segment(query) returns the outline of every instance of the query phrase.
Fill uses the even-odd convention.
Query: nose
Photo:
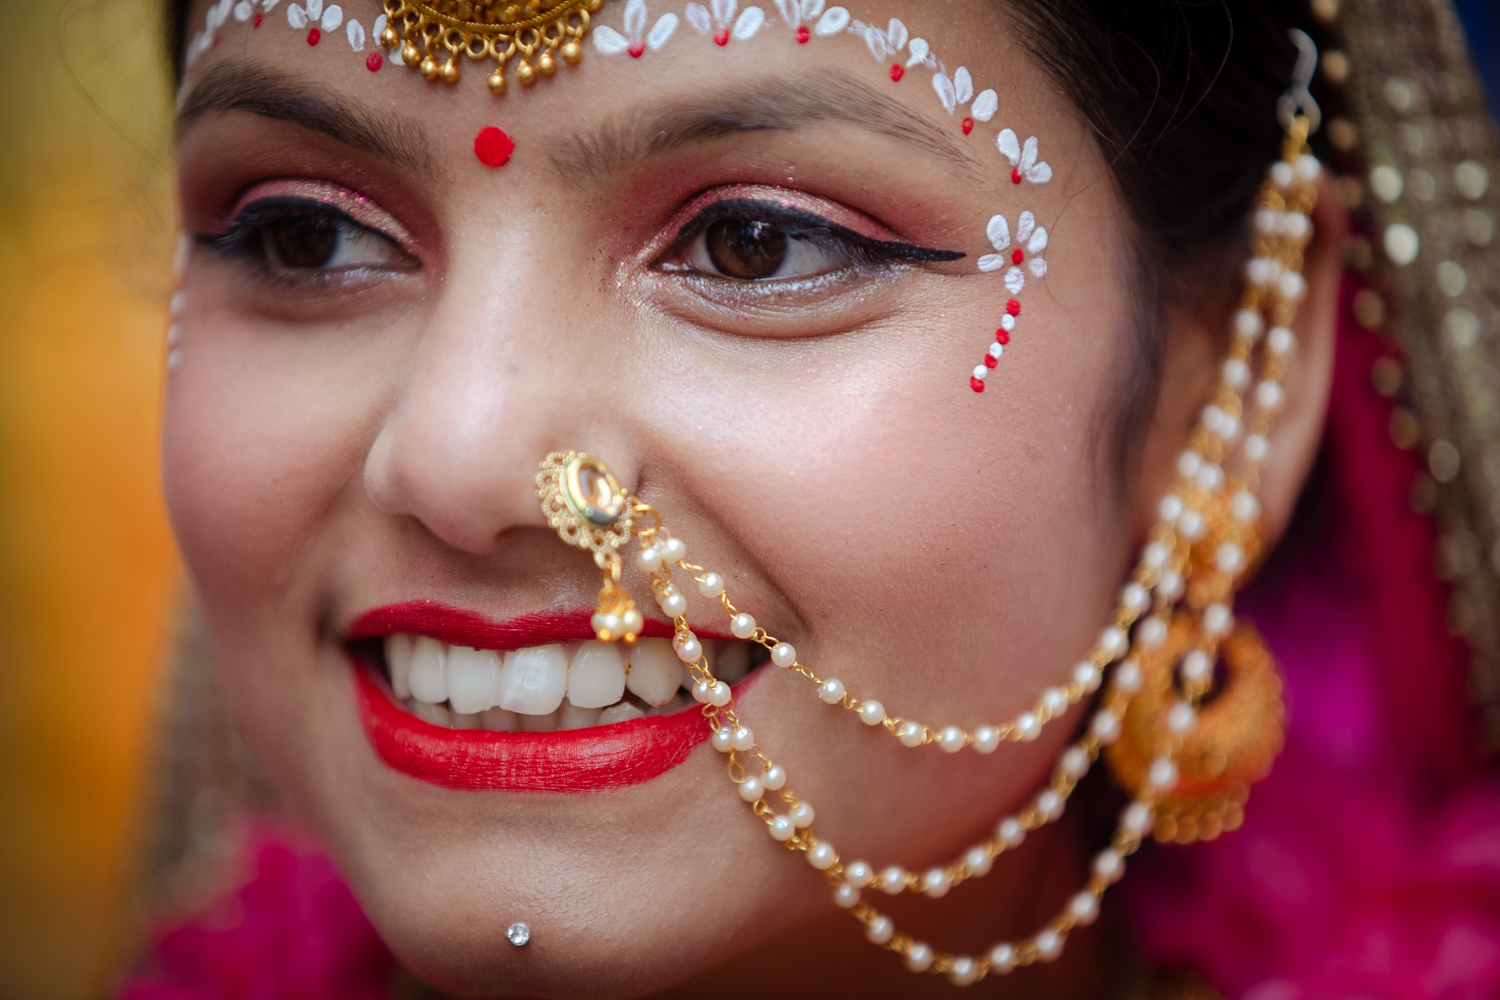
[[[493,553],[506,530],[547,525],[534,491],[538,464],[551,450],[585,450],[607,462],[627,486],[634,481],[634,463],[622,436],[581,401],[608,389],[592,384],[598,370],[590,364],[585,330],[557,330],[555,320],[527,317],[523,307],[498,301],[488,308],[471,297],[447,294],[427,319],[409,357],[396,399],[368,453],[364,469],[365,489],[377,507],[388,515],[412,517],[445,544],[468,553]]]

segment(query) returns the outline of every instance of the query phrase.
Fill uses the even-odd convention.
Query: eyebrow
[[[384,158],[418,172],[431,172],[433,165],[422,128],[412,120],[395,114],[373,112],[335,97],[315,96],[317,88],[310,80],[289,73],[241,61],[227,61],[211,66],[180,104],[175,124],[179,135],[205,115],[240,110],[301,126],[351,147]]]
[[[970,153],[937,124],[882,91],[844,71],[825,69],[793,78],[767,77],[736,85],[733,90],[650,104],[638,112],[550,142],[550,159],[555,169],[570,183],[579,184],[684,145],[755,131],[791,131],[827,123],[847,124],[912,145],[932,155],[972,169],[978,165]]]

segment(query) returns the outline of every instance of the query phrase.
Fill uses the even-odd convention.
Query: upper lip
[[[357,617],[348,628],[347,638],[352,641],[402,633],[433,638],[449,644],[500,652],[551,643],[560,643],[593,639],[595,635],[590,623],[592,609],[564,609],[527,612],[502,621],[491,618],[479,612],[443,604],[434,600],[413,600],[374,608]],[[675,634],[672,624],[647,617],[642,637],[671,638]],[[699,632],[700,638],[728,638],[713,633]]]

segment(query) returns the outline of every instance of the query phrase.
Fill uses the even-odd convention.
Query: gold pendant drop
[[[600,641],[635,643],[645,620],[621,582],[620,548],[630,540],[636,509],[630,497],[606,465],[598,460],[578,452],[552,452],[543,461],[535,478],[537,495],[549,524],[565,543],[591,552],[604,577],[591,625]]]

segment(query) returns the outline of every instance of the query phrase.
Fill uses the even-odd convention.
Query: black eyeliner
[[[237,216],[222,223],[220,231],[201,235],[197,238],[203,246],[216,253],[231,253],[245,248],[256,232],[263,226],[297,217],[320,216],[357,229],[373,232],[341,211],[314,199],[282,196],[260,199],[243,208]]]
[[[876,240],[808,212],[758,199],[730,199],[707,206],[680,228],[676,240],[681,241],[697,236],[715,222],[733,218],[751,218],[780,225],[791,238],[807,239],[832,238],[856,248],[871,259],[896,260],[916,263],[947,262],[965,258],[965,253],[922,247],[899,241]]]

